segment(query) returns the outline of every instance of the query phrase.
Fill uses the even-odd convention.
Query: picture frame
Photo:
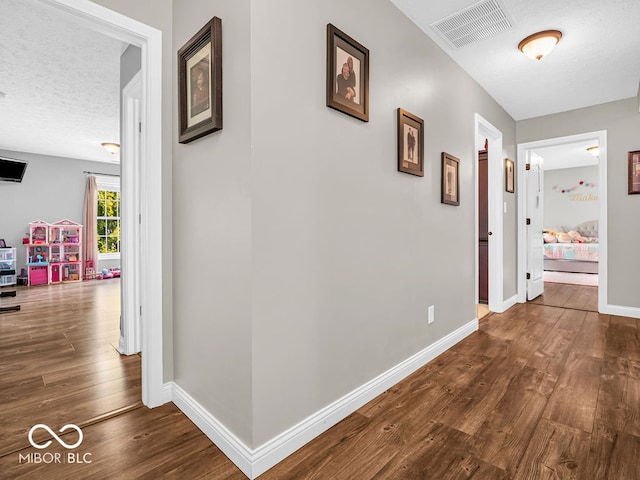
[[[6,243],[4,239],[0,239],[0,248],[7,248]]]
[[[397,139],[398,161],[398,171],[422,177],[424,176],[424,120],[412,114],[401,108],[397,108]]]
[[[326,102],[327,106],[365,122],[369,122],[369,50],[351,37],[331,24],[327,24],[326,81]]]
[[[223,128],[222,115],[222,43],[221,18],[214,17],[205,25],[178,51],[179,143],[188,143]]]
[[[514,161],[508,158],[505,158],[505,188],[506,192],[511,193],[515,193],[515,166]]]
[[[636,151],[632,151],[628,152],[628,194],[640,194],[640,150]]]
[[[459,189],[459,165],[460,161],[457,157],[442,151],[442,174],[441,183],[442,187],[441,192],[441,202],[444,204],[459,206],[460,204]]]

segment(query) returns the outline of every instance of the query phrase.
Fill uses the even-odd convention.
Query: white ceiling
[[[511,24],[510,28],[459,48],[453,47],[429,25],[479,3],[474,0],[391,0],[468,73],[516,120],[530,118],[636,96],[640,76],[640,0],[493,0],[504,12]],[[124,47],[120,42],[85,28],[68,15],[36,0],[0,0],[0,89],[7,97],[0,96],[0,149],[20,151],[106,162],[120,161],[102,149],[100,142],[119,142],[119,58]],[[540,61],[534,61],[521,54],[517,48],[519,41],[530,34],[544,29],[560,29],[564,36],[552,54]]]
[[[480,2],[476,0],[390,0],[410,18],[492,96],[516,121],[632,97],[637,94],[640,77],[640,0],[494,0],[502,9],[512,24],[511,28],[456,49],[443,39],[430,25]],[[518,49],[519,42],[530,34],[555,28],[563,33],[563,37],[551,54],[539,61],[524,56]]]
[[[36,0],[0,0],[0,89],[6,96],[0,95],[0,148],[2,149],[105,162],[119,162],[118,154],[112,156],[103,149],[101,142],[119,142],[120,58],[123,46],[120,42],[88,29],[75,21],[71,16]]]

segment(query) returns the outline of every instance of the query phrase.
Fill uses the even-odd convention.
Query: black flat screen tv
[[[22,182],[23,177],[27,166],[27,162],[12,159],[4,158],[0,157],[0,181]]]

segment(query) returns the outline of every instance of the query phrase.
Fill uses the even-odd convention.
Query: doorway
[[[139,225],[139,244],[144,246],[139,255],[139,276],[130,280],[130,284],[135,284],[139,295],[140,329],[140,341],[142,353],[142,402],[150,408],[171,401],[164,386],[163,370],[163,260],[167,256],[163,250],[162,164],[162,35],[160,31],[87,0],[40,0],[44,3],[73,15],[77,21],[99,32],[126,43],[140,47],[142,52],[142,101],[140,135],[140,169],[131,173],[137,178],[125,179],[123,174],[122,195],[132,199],[136,192],[130,189],[138,189],[140,202],[127,202],[123,204],[123,216],[136,219]],[[122,250],[134,254],[137,246],[132,236],[123,240]],[[123,130],[131,129],[129,125],[123,124]]]
[[[599,206],[587,216],[597,216],[597,246],[597,282],[599,286],[598,311],[603,312],[607,303],[607,197],[606,164],[607,155],[606,131],[593,132],[526,143],[518,145],[518,208],[520,212],[528,212],[527,206],[532,197],[532,188],[527,181],[526,170],[527,158],[541,158],[543,178],[546,170],[550,173],[555,169],[545,164],[552,163],[555,153],[562,152],[565,158],[569,156],[566,152],[574,148],[586,150],[586,146],[599,145],[597,163],[597,181],[587,179],[584,172],[580,171],[579,177],[573,178],[568,174],[557,178],[546,175],[556,181],[548,182],[549,178],[544,178],[542,183],[547,185],[543,193],[552,193],[563,200],[563,206],[554,207],[552,213],[546,216],[547,223],[561,223],[561,219],[570,217],[554,216],[559,213],[568,212],[570,204],[576,202],[584,204],[594,200],[595,196],[589,190],[597,185]],[[533,268],[531,262],[544,262],[537,254],[531,261],[532,250],[536,247],[529,237],[531,225],[527,225],[528,215],[520,215],[518,221],[518,302],[525,302],[533,287],[527,278],[527,274]],[[565,221],[566,225],[544,225],[544,229],[553,230],[553,237],[557,234],[556,230],[575,230],[576,226],[590,223],[584,218],[576,217],[576,221]],[[577,270],[593,267],[587,262],[557,261],[558,267],[548,267],[549,261],[545,267],[561,270]],[[594,249],[585,243],[577,246],[583,253]],[[568,234],[562,241],[570,244],[568,232],[559,232]],[[540,201],[545,204],[544,195]]]
[[[502,153],[502,132],[496,128],[479,114],[475,114],[475,151],[486,150],[487,154],[487,179],[486,183],[487,199],[487,265],[488,311],[502,313],[511,305],[505,305],[504,298],[503,277],[503,231],[502,194],[504,179]],[[480,187],[479,183],[480,179],[479,165],[475,164],[476,228],[475,238],[476,250],[476,305],[481,305],[480,300],[480,216],[479,203]]]

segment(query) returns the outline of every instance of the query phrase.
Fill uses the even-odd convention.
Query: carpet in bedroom
[[[545,282],[558,283],[572,284],[592,286],[598,286],[598,274],[578,273],[548,271],[544,271],[544,275],[543,278]]]

